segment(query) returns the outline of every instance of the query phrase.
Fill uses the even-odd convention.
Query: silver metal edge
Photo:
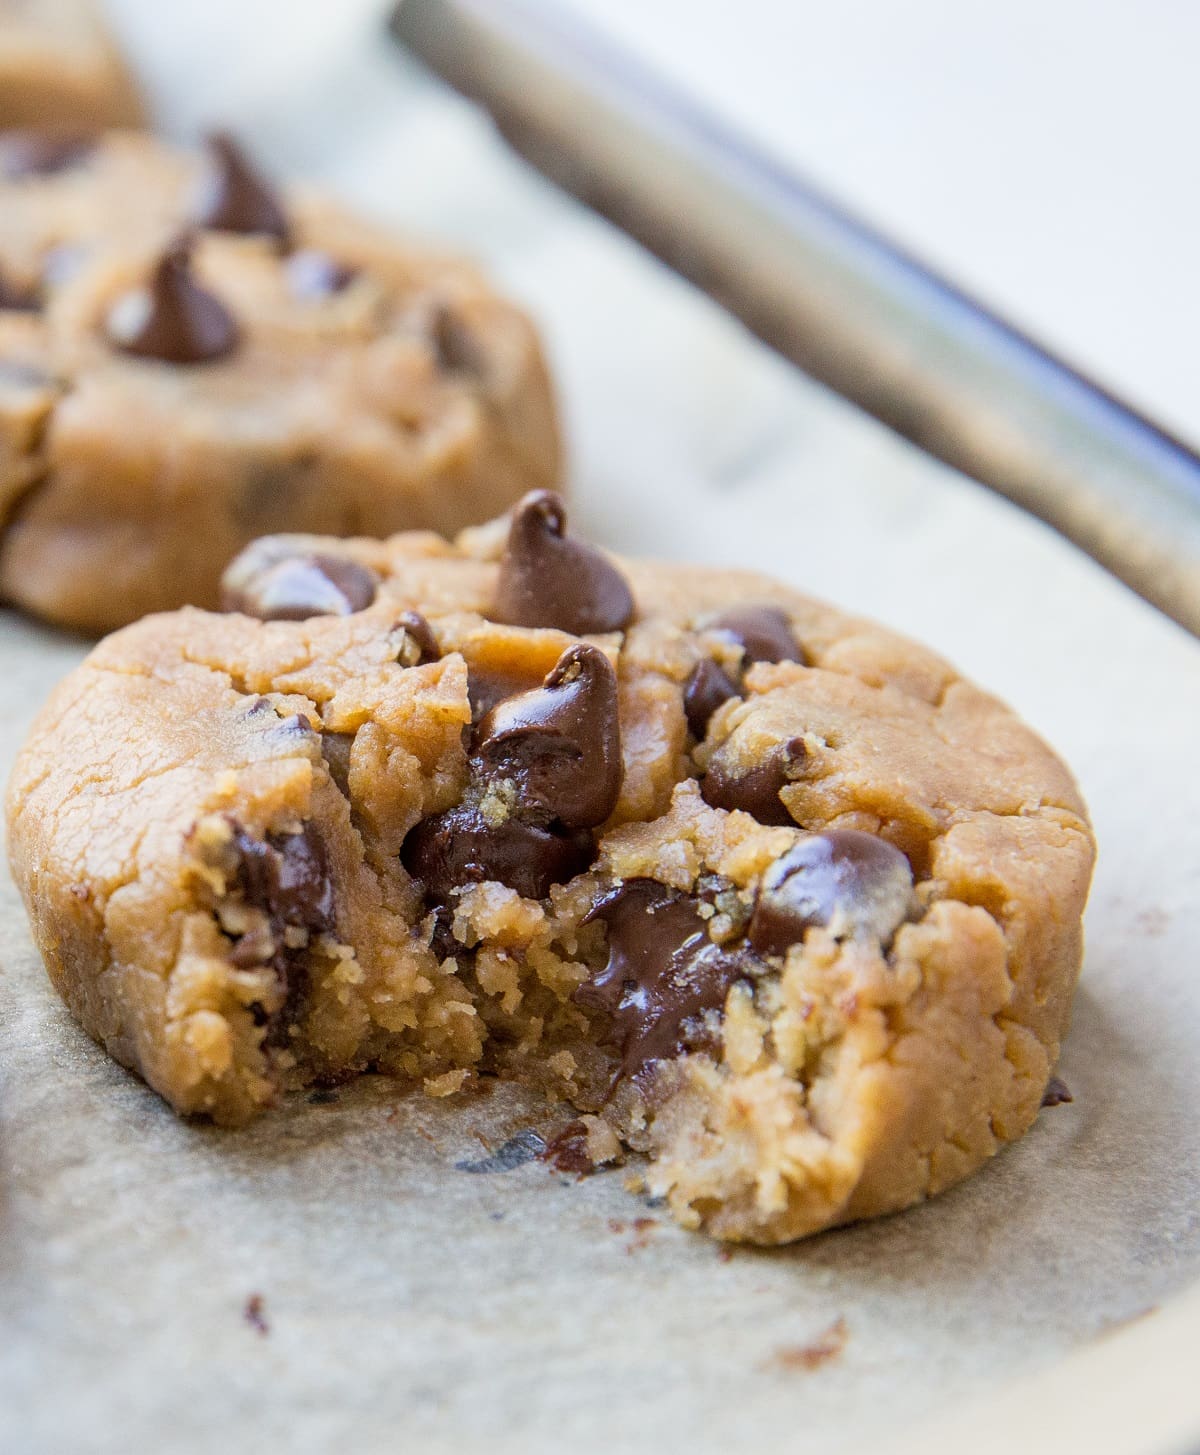
[[[614,222],[740,318],[753,332],[797,365],[928,452],[1039,516],[1194,634],[1200,635],[1200,456],[925,268],[701,112],[622,52],[533,0],[403,0],[392,26],[405,45],[457,89],[486,107],[510,145],[563,188]]]

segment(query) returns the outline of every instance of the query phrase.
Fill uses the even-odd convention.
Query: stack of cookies
[[[17,763],[8,796],[10,860],[51,979],[86,1030],[182,1113],[240,1126],[294,1090],[376,1070],[432,1095],[455,1095],[494,1075],[533,1085],[572,1109],[555,1156],[579,1173],[638,1153],[644,1182],[685,1224],[724,1239],[771,1243],[906,1206],[957,1182],[1031,1125],[1050,1086],[1082,953],[1081,920],[1095,851],[1084,805],[1066,767],[1010,712],[927,650],[758,575],[613,558],[570,532],[551,386],[534,328],[471,267],[409,246],[322,199],[269,181],[229,136],[183,154],[139,133],[43,129],[0,136],[0,592],[30,614],[105,638],[50,697]]]

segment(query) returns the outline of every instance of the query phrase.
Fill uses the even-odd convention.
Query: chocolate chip
[[[580,1176],[588,1175],[597,1169],[588,1150],[589,1138],[587,1125],[581,1120],[570,1121],[548,1142],[538,1159],[547,1162],[557,1171],[576,1174]]]
[[[377,579],[371,570],[348,558],[321,553],[305,553],[266,561],[258,566],[247,556],[247,570],[239,571],[240,560],[233,562],[222,583],[222,609],[241,612],[262,620],[303,620],[322,615],[349,615],[368,608],[375,598]]]
[[[283,209],[273,190],[259,174],[230,135],[222,132],[207,138],[208,164],[194,218],[201,227],[241,234],[262,234],[273,238],[285,246],[289,236],[289,225]]]
[[[473,732],[469,780],[461,803],[418,824],[407,836],[400,855],[405,867],[423,883],[428,897],[443,900],[464,884],[496,880],[526,897],[544,898],[553,884],[566,882],[588,868],[595,849],[589,829],[609,817],[619,794],[622,771],[615,673],[603,652],[581,642],[567,649],[540,686],[495,703],[481,716]]]
[[[488,361],[478,336],[465,324],[460,315],[447,305],[439,304],[435,310],[429,327],[439,367],[445,371],[465,374],[478,378],[486,377]]]
[[[334,899],[323,845],[314,825],[306,824],[300,832],[268,835],[265,840],[252,838],[239,828],[234,836],[240,863],[238,881],[247,902],[263,910],[274,920],[281,924],[326,931],[334,929]]]
[[[308,300],[318,300],[333,296],[344,290],[357,275],[357,269],[321,251],[306,249],[293,254],[288,258],[285,268],[289,289],[295,297]]]
[[[437,639],[428,621],[421,613],[409,610],[400,614],[395,624],[405,632],[408,642],[399,660],[404,666],[424,665],[439,660],[441,654]]]
[[[588,867],[593,856],[592,836],[585,831],[564,833],[512,816],[492,823],[477,805],[464,804],[418,823],[405,839],[401,856],[405,868],[421,882],[432,900],[446,900],[456,888],[486,881],[500,882],[526,898],[543,899],[553,884],[569,881]]]
[[[551,491],[531,491],[514,507],[506,549],[501,562],[493,618],[500,622],[527,627],[553,627],[579,636],[622,629],[631,621],[635,605],[625,578],[600,552],[587,544],[565,538],[566,516],[563,500]]]
[[[0,132],[0,176],[10,181],[22,177],[51,175],[68,169],[80,163],[95,149],[96,137],[86,132],[65,130],[14,129]]]
[[[583,922],[601,920],[608,929],[608,959],[605,967],[575,992],[575,1001],[586,1008],[606,1013],[611,1019],[610,1038],[621,1052],[621,1074],[632,1076],[651,1063],[705,1043],[701,1019],[706,1012],[722,1010],[730,986],[753,970],[752,958],[744,950],[728,951],[711,942],[696,900],[644,877],[619,883],[598,901]]]
[[[520,673],[472,666],[469,670],[468,693],[472,711],[472,720],[476,723],[489,711],[500,702],[519,693],[530,690],[539,685],[538,677],[524,672]]]
[[[690,731],[698,741],[704,738],[709,720],[717,709],[727,701],[739,695],[737,686],[717,664],[709,659],[703,659],[695,668],[688,679],[684,692],[684,709]]]
[[[1047,1084],[1041,1103],[1041,1107],[1050,1108],[1073,1102],[1074,1098],[1065,1082],[1056,1076],[1052,1076]]]
[[[786,614],[777,608],[765,605],[733,608],[707,621],[703,629],[726,638],[743,649],[743,668],[758,662],[775,663],[785,661],[805,663],[806,657],[794,636]]]
[[[616,804],[622,779],[616,675],[606,656],[596,647],[581,643],[568,648],[540,687],[498,703],[479,721],[474,736],[475,750],[485,777],[512,779],[517,786],[516,798],[526,813],[533,806],[543,809],[550,821],[569,829],[591,828],[607,820]]]
[[[238,327],[222,303],[194,280],[190,265],[190,244],[183,240],[170,248],[157,265],[148,288],[132,292],[119,299],[109,312],[106,325],[109,338],[117,348],[133,356],[182,365],[209,362],[229,355],[238,343]]]
[[[904,854],[882,838],[855,830],[832,830],[806,836],[772,864],[764,875],[748,930],[750,943],[763,953],[784,954],[790,945],[801,942],[808,927],[825,926],[837,937],[871,938],[885,945],[909,913],[913,884],[912,870]]]
[[[727,810],[739,809],[751,814],[763,825],[792,825],[794,821],[780,798],[780,792],[799,777],[808,755],[802,739],[796,738],[774,745],[759,764],[744,771],[730,764],[720,750],[715,754],[701,783],[702,796],[710,806]]]

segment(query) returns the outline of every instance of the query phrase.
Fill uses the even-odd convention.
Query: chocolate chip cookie
[[[61,125],[128,126],[140,124],[141,110],[134,87],[111,42],[96,6],[91,0],[0,0],[0,127]]]
[[[150,612],[186,604],[216,607],[221,569],[248,540],[280,529],[347,535],[427,528],[449,533],[506,509],[525,490],[557,481],[560,455],[551,389],[538,340],[528,320],[465,264],[413,248],[306,193],[277,191],[229,137],[215,136],[200,155],[183,154],[133,132],[94,136],[26,131],[0,134],[0,594],[32,613],[95,634]]]
[[[187,610],[141,622],[109,638],[55,691],[18,762],[8,796],[10,858],[53,982],[86,1028],[180,1111],[241,1125],[294,1088],[376,1068],[447,1095],[486,1073],[519,1078],[570,1102],[586,1116],[571,1156],[614,1136],[648,1155],[646,1181],[683,1223],[726,1239],[772,1244],[919,1201],[964,1177],[1032,1124],[1053,1071],[1077,973],[1094,841],[1070,773],[1013,714],[923,648],[753,574],[613,559],[570,535],[561,499],[534,491],[507,518],[446,541],[424,532],[378,541],[282,535],[253,543],[225,574],[225,614]]]

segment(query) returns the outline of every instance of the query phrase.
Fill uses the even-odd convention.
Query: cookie
[[[138,125],[142,119],[141,107],[132,83],[111,42],[95,5],[89,0],[0,0],[0,127],[63,125],[100,127]]]
[[[275,191],[228,138],[215,137],[203,155],[184,155],[136,133],[92,137],[11,133],[0,137],[0,593],[34,615],[96,634],[151,612],[187,604],[216,607],[221,569],[253,537],[281,530],[347,535],[425,528],[451,533],[506,509],[527,488],[554,484],[561,468],[554,405],[539,342],[528,320],[465,264],[413,248],[306,193]]]
[[[909,1205],[958,1182],[1034,1122],[1058,1054],[1081,957],[1081,921],[1094,855],[1086,811],[1068,770],[1016,716],[925,649],[754,574],[610,558],[569,534],[561,500],[535,491],[505,520],[463,533],[453,545],[425,532],[378,541],[289,536],[255,542],[226,573],[226,614],[188,610],[143,621],[105,640],[51,697],[17,763],[8,797],[10,859],[52,980],[84,1027],[182,1112],[243,1125],[292,1089],[378,1068],[444,1096],[489,1073],[531,1082],[586,1114],[561,1150],[572,1168],[622,1143],[647,1154],[646,1184],[683,1223],[722,1238],[770,1244]]]

